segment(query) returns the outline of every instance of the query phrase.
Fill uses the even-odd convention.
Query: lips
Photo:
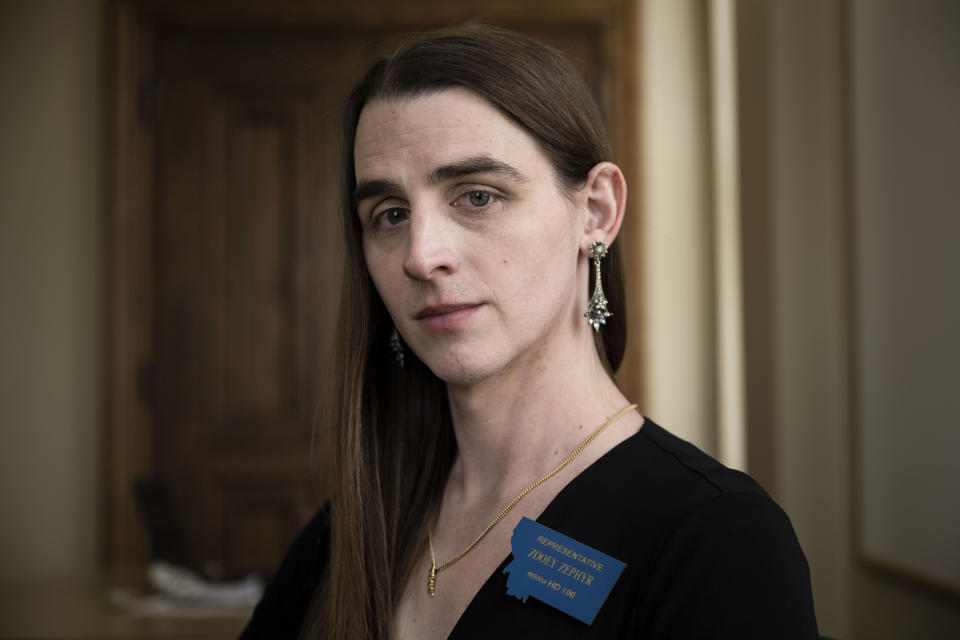
[[[424,329],[435,332],[452,330],[460,327],[481,307],[483,303],[460,303],[458,304],[444,304],[427,306],[420,310],[414,317]]]
[[[415,318],[419,320],[432,317],[444,315],[471,308],[481,306],[478,304],[467,303],[463,304],[447,304],[431,306],[426,307],[416,314]]]

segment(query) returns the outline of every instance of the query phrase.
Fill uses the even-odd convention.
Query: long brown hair
[[[356,185],[353,151],[359,115],[368,102],[420,96],[454,87],[464,87],[482,96],[529,133],[552,164],[563,187],[570,192],[581,185],[594,165],[611,157],[601,116],[585,84],[559,53],[529,38],[492,26],[473,24],[431,32],[413,39],[373,65],[352,91],[345,107],[341,190],[347,258],[342,292],[330,416],[327,422],[332,490],[330,560],[302,631],[302,637],[349,639],[387,638],[395,605],[419,552],[425,546],[427,527],[436,510],[456,452],[445,384],[407,349],[404,368],[399,368],[387,343],[394,325],[367,272],[362,245],[362,231],[351,197]],[[598,353],[612,373],[622,361],[626,334],[626,315],[619,253],[615,244],[604,262],[604,289],[614,313],[598,337]]]

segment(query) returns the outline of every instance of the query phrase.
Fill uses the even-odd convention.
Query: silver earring
[[[394,354],[395,359],[402,369],[404,366],[404,351],[402,343],[396,327],[394,327],[389,339],[389,345]]]
[[[608,249],[607,245],[600,240],[592,244],[589,250],[589,255],[594,261],[595,288],[588,305],[588,309],[585,314],[588,324],[592,326],[595,332],[599,330],[600,325],[606,325],[606,318],[614,315],[608,311],[608,302],[603,292],[601,274],[601,260],[607,255]]]

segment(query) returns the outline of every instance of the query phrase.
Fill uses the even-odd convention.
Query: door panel
[[[159,96],[157,177],[155,338],[157,399],[155,449],[156,476],[169,487],[178,516],[183,518],[190,564],[216,563],[232,570],[272,565],[319,497],[310,492],[309,437],[323,375],[320,364],[329,361],[342,259],[336,205],[338,131],[336,113],[353,75],[337,71],[330,61],[361,59],[359,48],[326,33],[305,43],[282,36],[243,38],[191,33],[169,33],[159,41],[157,67]]]

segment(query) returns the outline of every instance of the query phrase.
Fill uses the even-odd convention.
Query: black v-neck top
[[[606,638],[679,639],[687,638],[818,639],[808,567],[788,517],[750,476],[727,468],[647,419],[640,431],[613,448],[568,483],[536,521],[626,563],[626,567],[590,626],[531,597],[524,602],[506,594],[506,559],[481,587],[448,637],[455,640],[478,638]],[[242,635],[242,640],[296,638],[329,555],[329,515],[322,509],[296,538]]]

